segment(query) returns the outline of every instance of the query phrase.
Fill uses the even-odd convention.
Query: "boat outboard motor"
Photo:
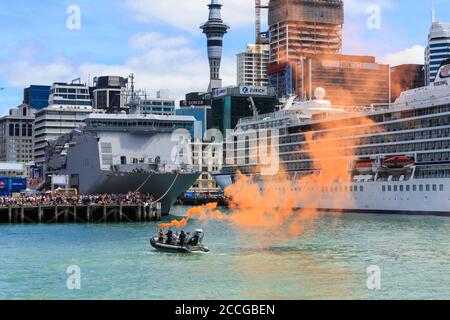
[[[203,230],[197,229],[199,230],[195,230],[191,235],[188,241],[188,244],[194,246],[196,246],[201,245],[203,240],[204,234]]]

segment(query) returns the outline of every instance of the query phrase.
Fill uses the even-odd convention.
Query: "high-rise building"
[[[208,92],[223,85],[220,77],[220,69],[222,56],[223,38],[230,27],[224,23],[221,17],[221,12],[222,4],[219,3],[219,0],[211,0],[211,3],[208,5],[209,9],[209,19],[200,27],[207,36],[207,41],[208,55],[210,67],[210,82]]]
[[[36,110],[42,109],[48,106],[48,102],[50,93],[50,86],[44,85],[30,85],[29,87],[24,89],[24,97],[23,102],[31,107]]]
[[[269,5],[270,54],[269,83],[277,89],[277,96],[286,96],[292,91],[297,92],[297,69],[302,60],[310,55],[323,54],[340,54],[342,50],[342,32],[344,20],[344,5],[342,0],[270,0]],[[287,86],[282,88],[279,83],[283,83]],[[288,87],[291,83],[293,88]]]
[[[390,65],[376,63],[375,57],[369,56],[341,55],[342,54],[332,55],[317,55],[311,56],[303,61],[298,68],[298,80],[297,87],[299,88],[298,95],[310,99],[314,99],[314,90],[319,87],[326,89],[326,99],[337,105],[358,106],[367,106],[373,104],[385,104],[389,103],[389,77]]]
[[[442,63],[444,61],[450,58],[450,23],[437,22],[433,20],[428,39],[428,44],[425,50],[425,76],[426,84],[429,84],[433,82]]]
[[[391,102],[393,102],[399,97],[402,92],[413,89],[425,86],[425,78],[424,65],[412,64],[405,64],[403,65],[399,65],[391,68]]]
[[[71,132],[72,130],[84,125],[83,121],[93,110],[89,92],[89,86],[82,84],[55,83],[51,88],[49,102],[49,107],[40,110],[36,113],[34,131],[34,156],[36,165],[42,165],[45,161],[45,149],[48,143],[67,133]]]
[[[432,24],[428,38],[428,42],[427,46],[425,50],[425,84],[427,85],[433,82],[436,77],[438,71],[443,62],[450,58],[450,23],[438,22],[436,19],[435,4],[434,0],[432,0]]]
[[[268,84],[267,70],[269,59],[269,45],[260,45],[258,49],[255,44],[247,44],[247,51],[237,54],[237,84],[244,86],[267,86]]]
[[[29,105],[23,104],[15,108],[10,110],[9,115],[0,118],[0,161],[3,162],[30,163],[34,161],[34,149],[33,126],[36,110],[32,109]]]
[[[108,113],[118,113],[122,111],[126,111],[125,102],[123,93],[126,87],[127,79],[117,76],[104,76],[100,77],[94,77],[93,104],[94,108],[100,110],[104,110]]]

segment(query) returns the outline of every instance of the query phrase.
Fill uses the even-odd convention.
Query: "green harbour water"
[[[204,242],[212,251],[207,254],[172,254],[156,252],[149,244],[149,239],[156,231],[157,223],[36,225],[0,225],[0,299],[265,299],[450,299],[450,217],[345,214],[339,215],[323,214],[309,224],[302,236],[266,246],[259,239],[246,237],[228,223],[219,221],[192,221],[187,229],[203,228],[206,233]],[[80,266],[81,273],[81,290],[70,290],[66,288],[67,268],[72,265]],[[381,289],[373,292],[367,288],[367,267],[377,265],[381,271]],[[172,214],[181,215],[187,211],[187,207],[175,207]]]

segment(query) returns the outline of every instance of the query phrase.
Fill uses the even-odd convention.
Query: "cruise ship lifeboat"
[[[368,159],[364,160],[359,160],[355,162],[354,168],[355,170],[361,173],[364,173],[371,172],[373,168],[373,164],[372,160]]]
[[[383,168],[394,169],[402,169],[411,168],[415,163],[415,158],[410,156],[392,156],[394,157],[389,157],[383,160],[382,163]]]

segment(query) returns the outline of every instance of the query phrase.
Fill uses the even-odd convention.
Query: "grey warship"
[[[175,161],[180,143],[173,136],[174,131],[179,129],[192,130],[195,121],[194,117],[145,114],[104,114],[92,113],[85,120],[85,126],[62,136],[48,145],[46,149],[46,175],[64,175],[68,177],[70,187],[75,188],[82,194],[125,194],[129,192],[139,192],[152,195],[156,201],[161,203],[162,214],[168,215],[171,207],[184,192],[190,188],[199,177],[200,172],[194,171],[189,161]]]

